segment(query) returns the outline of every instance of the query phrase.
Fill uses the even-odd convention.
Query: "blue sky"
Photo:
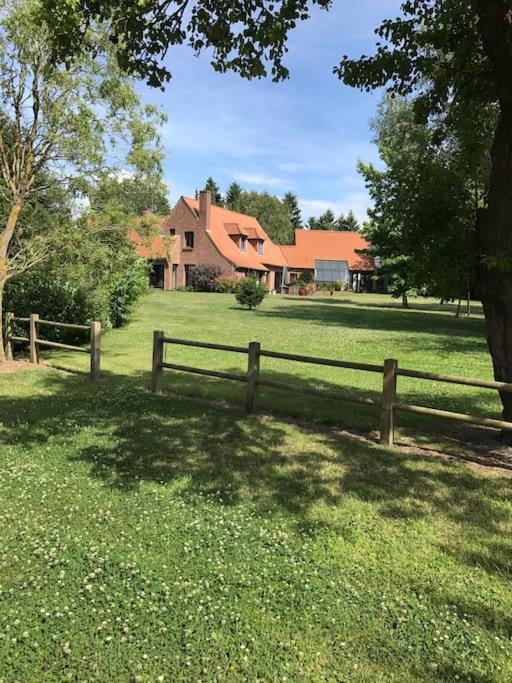
[[[165,154],[165,180],[169,186],[172,204],[181,194],[192,195],[211,174],[224,191],[233,179],[247,189],[266,190],[280,196],[289,189],[298,195],[305,221],[310,215],[317,215],[330,206],[337,213],[351,209],[362,219],[369,202],[366,191],[356,169],[358,159],[375,162],[379,158],[368,126],[382,93],[363,93],[344,86],[331,72],[344,53],[354,56],[370,52],[376,41],[372,31],[382,19],[397,16],[401,0],[360,0],[353,2],[338,0],[329,13],[314,9],[311,20],[299,26],[291,35],[286,63],[292,73],[289,80],[276,84],[268,80],[246,81],[233,74],[217,74],[211,69],[207,53],[197,58],[186,48],[171,50],[165,59],[174,76],[164,92],[144,88],[144,100],[158,103],[170,118],[162,131]]]

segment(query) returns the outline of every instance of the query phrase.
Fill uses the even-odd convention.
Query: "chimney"
[[[211,200],[211,192],[204,190],[199,193],[199,220],[202,226],[204,226],[206,230],[210,229]]]

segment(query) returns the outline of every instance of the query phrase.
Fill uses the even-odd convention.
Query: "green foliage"
[[[191,285],[194,291],[202,292],[211,291],[213,290],[217,279],[221,274],[222,270],[219,266],[212,264],[198,264],[191,269],[190,273]]]
[[[247,306],[250,310],[261,304],[267,293],[266,287],[256,280],[249,277],[240,281],[235,296],[238,303],[243,306]]]
[[[288,209],[282,201],[277,197],[266,192],[244,191],[241,196],[240,201],[241,212],[256,217],[269,236],[272,241],[278,244],[289,244],[293,242],[293,230]]]
[[[212,203],[218,206],[223,206],[224,204],[221,192],[219,187],[212,177],[210,176],[206,181],[204,189],[205,190],[211,193]]]
[[[219,293],[228,293],[232,294],[237,292],[240,284],[243,281],[239,279],[226,274],[221,274],[215,279],[214,284],[214,290]]]
[[[24,318],[35,311],[43,318],[64,322],[84,324],[92,320],[99,320],[104,327],[119,327],[128,321],[135,302],[148,289],[148,271],[146,262],[137,257],[132,245],[120,234],[99,234],[85,221],[78,225],[70,224],[64,229],[56,231],[52,236],[50,255],[34,267],[8,282],[5,291],[5,308]]]
[[[313,217],[309,218],[308,223],[309,229],[316,230],[343,231],[360,231],[360,225],[352,210],[351,209],[347,215],[341,213],[337,220],[332,209],[328,209],[317,218]]]
[[[302,224],[302,218],[297,196],[297,195],[289,191],[284,196],[282,200],[288,210],[291,224],[294,229],[301,228]]]
[[[170,213],[170,207],[168,199],[168,189],[158,175],[146,176],[139,173],[127,178],[118,178],[112,174],[102,174],[98,180],[90,183],[87,189],[87,195],[90,202],[91,210],[95,212],[106,212],[112,204],[120,208],[125,215],[140,216],[147,209],[158,215],[166,215]]]
[[[169,80],[172,75],[161,59],[167,52],[169,45],[188,45],[195,54],[207,50],[214,70],[223,73],[230,70],[248,79],[265,77],[269,73],[275,81],[288,78],[288,70],[283,62],[288,34],[300,22],[309,19],[311,5],[328,8],[330,0],[291,0],[285,3],[275,3],[268,0],[253,2],[246,0],[234,0],[229,4],[229,13],[223,0],[196,0],[191,3],[158,1],[149,3],[136,0],[79,0],[71,4],[66,0],[42,0],[44,18],[50,25],[57,55],[62,60],[91,47],[86,39],[88,27],[94,22],[109,26],[111,41],[116,45],[119,64],[123,69],[157,87]]]
[[[360,231],[361,227],[360,224],[352,210],[351,210],[345,215],[341,214],[338,220],[339,230],[356,232]]]
[[[241,210],[241,196],[243,191],[241,186],[235,181],[233,181],[228,188],[225,197],[224,204],[225,208],[232,210],[237,212]]]
[[[302,271],[297,282],[298,286],[303,286],[312,283],[314,280],[314,275],[315,274],[310,271]]]
[[[373,253],[381,258],[380,275],[386,278],[390,291],[396,296],[406,295],[412,291],[426,290],[434,295],[442,297],[465,296],[473,272],[475,257],[473,246],[474,216],[474,185],[472,179],[468,180],[466,163],[456,139],[449,138],[441,148],[434,144],[435,130],[433,126],[416,122],[413,105],[403,98],[385,98],[379,108],[378,115],[373,125],[381,157],[386,164],[386,170],[382,171],[361,163],[359,167],[375,206],[369,213],[372,220],[366,227],[366,235],[372,244]]]

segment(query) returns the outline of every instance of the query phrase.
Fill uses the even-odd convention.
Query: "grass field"
[[[96,382],[51,368],[0,377],[0,678],[4,681],[368,681],[510,681],[512,676],[512,535],[512,493],[509,479],[493,477],[458,464],[405,455],[325,431],[315,432],[294,424],[225,410],[173,394],[156,396],[147,391],[152,330],[158,327],[175,336],[240,343],[258,339],[268,348],[372,361],[395,355],[406,366],[489,377],[480,319],[460,322],[437,310],[403,312],[370,297],[335,302],[269,299],[256,314],[238,310],[231,297],[157,293],[149,295],[129,328],[104,335],[104,378]],[[169,388],[241,401],[239,389],[225,382],[204,382],[169,373]],[[495,405],[441,385],[427,399],[467,409],[495,409]],[[210,367],[239,368],[242,360],[213,352],[177,348],[180,360]],[[375,414],[326,404],[327,419],[375,426]],[[349,373],[325,373],[304,365],[300,381],[348,386]],[[261,401],[278,412],[313,411],[313,406],[267,392]],[[349,385],[371,394],[379,385],[352,373]],[[53,362],[78,366],[86,358],[58,355]],[[267,364],[266,372],[286,377],[294,370]],[[411,395],[420,390],[413,385],[401,389]]]

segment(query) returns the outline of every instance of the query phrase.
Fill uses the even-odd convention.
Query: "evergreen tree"
[[[336,230],[336,221],[334,213],[331,209],[327,209],[326,211],[317,218],[311,217],[308,222],[309,228],[312,230]]]
[[[287,208],[289,213],[290,219],[291,224],[294,229],[300,228],[302,223],[302,218],[301,213],[298,202],[297,196],[290,191],[285,194],[283,198],[283,202]]]
[[[243,190],[241,186],[235,181],[233,181],[228,188],[226,194],[224,203],[225,207],[231,210],[236,211],[241,211],[241,198]]]
[[[218,206],[223,206],[223,200],[221,192],[219,187],[211,176],[207,178],[205,185],[204,190],[210,192],[212,199],[212,203]]]
[[[360,225],[353,211],[351,209],[346,216],[342,212],[336,223],[336,229],[342,231],[351,231],[356,232],[360,231]]]

